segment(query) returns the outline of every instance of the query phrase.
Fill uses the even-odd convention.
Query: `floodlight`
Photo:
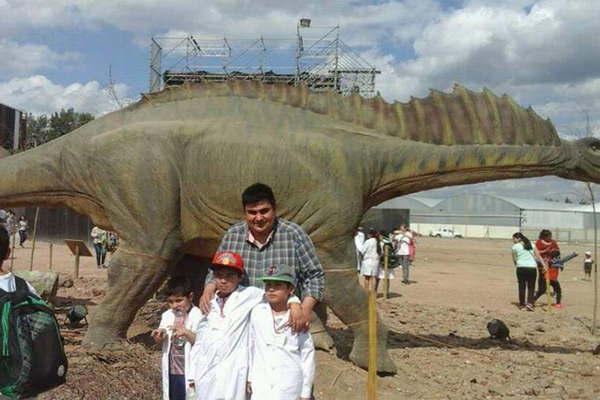
[[[300,26],[304,28],[309,28],[311,23],[311,19],[307,18],[301,18],[300,21]]]

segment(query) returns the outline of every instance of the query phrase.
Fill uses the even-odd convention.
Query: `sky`
[[[376,88],[388,102],[426,96],[431,88],[448,91],[456,82],[476,91],[486,87],[499,95],[507,93],[525,107],[531,105],[538,114],[551,119],[562,138],[582,137],[588,130],[600,137],[600,2],[595,0],[570,0],[510,1],[488,0],[445,1],[423,0],[387,1],[305,1],[269,0],[257,1],[129,0],[0,0],[0,102],[37,115],[67,108],[100,116],[138,98],[149,86],[149,44],[152,37],[195,35],[238,38],[294,38],[299,17],[310,17],[314,26],[340,26],[340,38],[382,72],[377,77]],[[543,178],[488,183],[430,191],[427,195],[443,197],[464,191],[491,193],[534,198],[576,196],[583,191],[580,184],[556,178]]]

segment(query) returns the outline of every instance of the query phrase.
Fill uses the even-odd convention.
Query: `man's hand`
[[[302,332],[307,331],[310,327],[310,323],[311,319],[309,314],[308,318],[307,318],[302,306],[296,303],[292,303],[294,304],[290,304],[290,316],[288,324],[292,329],[293,332]]]
[[[202,295],[200,298],[199,307],[203,314],[206,315],[210,312],[211,307],[210,303],[214,296],[216,291],[216,286],[214,282],[209,282],[204,286],[204,290]]]
[[[151,332],[151,336],[154,340],[157,343],[161,343],[166,339],[167,335],[167,333],[165,329],[163,328],[159,328],[161,329],[155,329]]]

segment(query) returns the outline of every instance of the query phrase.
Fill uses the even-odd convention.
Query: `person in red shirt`
[[[535,244],[536,247],[541,256],[549,267],[547,272],[538,264],[539,275],[538,276],[538,291],[536,292],[535,299],[536,300],[546,293],[547,288],[546,281],[546,274],[556,294],[556,302],[555,306],[558,308],[562,307],[561,304],[561,288],[558,279],[559,268],[552,268],[552,259],[558,254],[560,254],[560,249],[556,241],[552,239],[552,235],[551,231],[545,229],[540,232],[539,237]]]

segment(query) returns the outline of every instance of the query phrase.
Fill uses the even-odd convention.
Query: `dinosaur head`
[[[570,142],[570,161],[564,174],[560,174],[565,178],[591,182],[600,184],[600,139],[591,137]]]

